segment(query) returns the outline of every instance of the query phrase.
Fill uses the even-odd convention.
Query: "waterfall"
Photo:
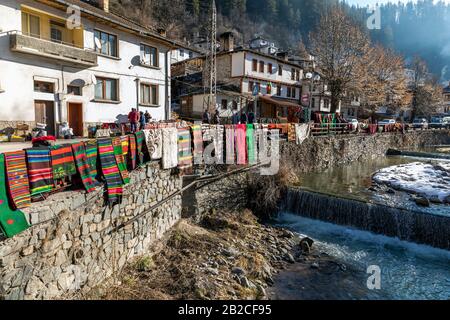
[[[450,217],[416,211],[412,211],[404,209],[391,207],[379,204],[368,203],[352,199],[340,198],[336,196],[312,192],[297,188],[290,188],[287,193],[282,206],[283,211],[314,219],[346,226],[350,226],[375,233],[398,238],[402,240],[424,244],[439,248],[450,250]]]

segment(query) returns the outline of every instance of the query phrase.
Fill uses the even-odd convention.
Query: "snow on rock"
[[[374,181],[380,184],[385,184],[395,189],[405,191],[411,193],[419,194],[430,199],[433,198],[438,198],[443,202],[450,197],[450,163],[429,164],[420,162],[412,163],[394,166],[382,169],[376,172],[373,177]]]

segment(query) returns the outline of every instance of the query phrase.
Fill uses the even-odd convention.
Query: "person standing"
[[[139,114],[140,130],[144,130],[145,128],[146,123],[146,119],[144,114],[145,113],[141,111]]]
[[[247,115],[244,110],[241,114],[240,119],[240,123],[243,124],[247,124],[248,118],[247,119]]]
[[[137,108],[132,108],[131,112],[128,115],[128,119],[130,123],[130,128],[132,133],[134,133],[137,131],[137,127],[139,122],[139,114],[136,109]]]
[[[220,124],[220,113],[218,109],[215,111],[214,118],[214,124],[218,124],[216,125]]]
[[[205,110],[203,114],[203,123],[206,124],[211,124],[211,118],[210,114],[208,110]]]
[[[147,124],[150,123],[150,122],[152,118],[149,112],[148,111],[147,109],[144,115],[145,116],[145,120]]]

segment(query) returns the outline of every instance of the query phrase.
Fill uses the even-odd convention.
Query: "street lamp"
[[[312,96],[313,84],[320,81],[322,79],[321,78],[319,74],[314,72],[315,73],[307,72],[305,76],[306,79],[309,80],[309,103],[307,109],[306,107],[305,120],[307,122],[309,122],[311,119],[312,103]]]

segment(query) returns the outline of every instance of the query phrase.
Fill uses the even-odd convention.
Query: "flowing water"
[[[450,251],[438,249],[367,232],[310,219],[287,213],[281,213],[278,218],[276,224],[315,239],[315,250],[323,253],[340,263],[346,264],[351,272],[345,272],[335,271],[330,274],[314,275],[315,273],[300,271],[293,267],[281,273],[275,280],[275,287],[271,289],[271,294],[279,299],[419,299],[450,299]],[[367,266],[378,266],[381,270],[381,290],[367,290]],[[336,276],[342,280],[336,281]]]

